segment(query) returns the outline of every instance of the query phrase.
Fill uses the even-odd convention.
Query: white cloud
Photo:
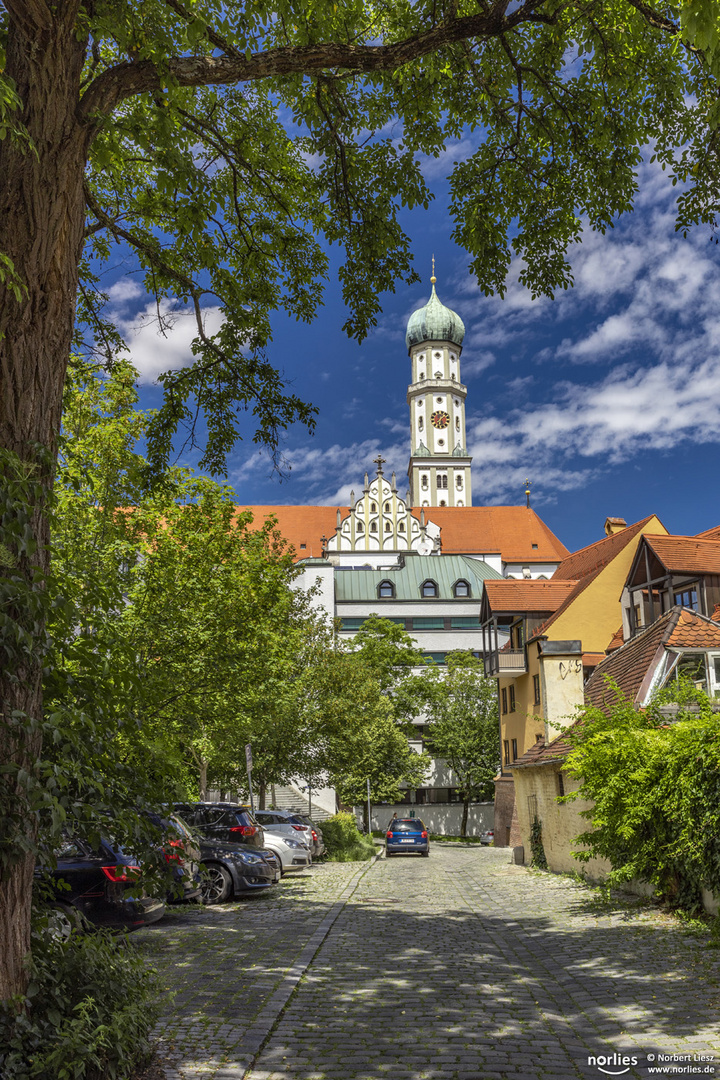
[[[137,281],[128,276],[117,280],[108,290],[107,294],[112,305],[117,306],[122,306],[126,304],[128,300],[135,299],[144,294],[144,290]]]
[[[419,158],[421,172],[427,180],[443,178],[449,175],[454,165],[471,157],[477,147],[470,139],[466,138],[460,141],[447,143],[444,148],[437,156],[423,156]]]
[[[193,309],[181,308],[166,298],[160,301],[160,321],[155,303],[149,303],[133,317],[116,316],[119,328],[129,349],[129,359],[139,372],[139,382],[152,383],[164,372],[190,366],[195,360],[190,346],[198,333],[195,315]],[[222,325],[223,317],[218,307],[203,308],[203,322],[205,333],[210,336],[216,333]]]

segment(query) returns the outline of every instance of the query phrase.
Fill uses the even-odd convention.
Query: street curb
[[[356,889],[360,881],[382,855],[382,848],[356,872],[339,895],[333,906],[313,933],[296,960],[283,977],[280,985],[274,992],[263,1007],[263,1023],[255,1023],[246,1030],[242,1043],[243,1054],[252,1054],[252,1061],[245,1071],[245,1077],[251,1073],[264,1046],[269,1039],[304,974],[305,974],[341,912]]]

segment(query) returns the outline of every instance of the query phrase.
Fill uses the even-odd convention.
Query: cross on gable
[[[386,459],[383,459],[380,455],[372,461],[377,465],[377,475],[383,475],[382,465],[385,463]]]

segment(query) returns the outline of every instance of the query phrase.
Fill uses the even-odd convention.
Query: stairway
[[[308,815],[308,801],[307,794],[301,792],[293,786],[274,785],[274,804],[277,809]],[[331,815],[312,801],[311,810],[311,816],[314,822],[321,825],[323,821],[327,820]],[[272,788],[266,794],[266,806],[270,806],[273,801]]]

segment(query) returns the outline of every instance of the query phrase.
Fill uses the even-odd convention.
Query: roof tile
[[[575,585],[575,581],[532,580],[502,579],[485,582],[485,592],[493,614],[501,612],[551,612],[557,609]]]
[[[704,573],[715,574],[720,573],[720,539],[699,539],[695,537],[672,535],[651,535],[645,534],[645,541],[669,573]]]

